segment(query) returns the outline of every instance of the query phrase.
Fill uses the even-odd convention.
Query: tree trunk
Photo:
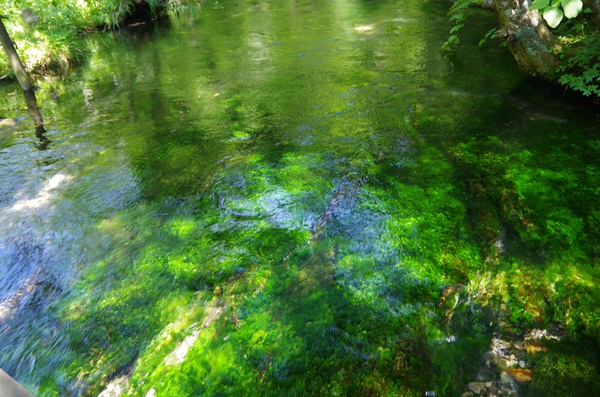
[[[494,0],[490,8],[497,14],[501,30],[496,33],[496,37],[504,39],[508,42],[508,46],[522,71],[527,74],[540,77],[547,80],[553,80],[558,63],[558,57],[554,54],[554,50],[559,48],[558,42],[537,10],[529,11],[528,6],[532,1],[524,0]]]
[[[11,40],[0,16],[0,42],[9,60],[11,66],[16,75],[20,85],[24,92],[27,105],[29,112],[33,119],[37,134],[47,140],[43,134],[45,131],[43,127],[43,119],[39,111],[35,94],[28,76],[24,69],[21,61],[14,47],[12,40]]]
[[[23,90],[26,91],[32,90],[32,86],[30,82],[29,78],[24,69],[20,59],[15,49],[12,41],[4,25],[1,16],[0,19],[0,43],[4,49],[5,52],[12,68]]]

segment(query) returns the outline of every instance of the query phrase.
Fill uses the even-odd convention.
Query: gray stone
[[[481,393],[485,391],[485,385],[481,382],[472,382],[467,385],[467,389],[472,392],[476,395],[478,395],[483,394]]]
[[[505,371],[503,371],[500,375],[500,379],[503,384],[508,385],[514,385],[514,380],[510,374],[509,374]]]
[[[468,391],[466,392],[465,392],[460,396],[463,397],[472,397],[474,396],[472,392]]]

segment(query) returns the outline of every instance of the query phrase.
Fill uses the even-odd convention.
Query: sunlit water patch
[[[32,128],[26,119],[12,129],[14,138],[0,153],[0,178],[2,182],[0,220],[4,226],[0,233],[0,308],[2,367],[16,375],[28,374],[43,378],[53,373],[52,365],[63,363],[69,337],[59,329],[56,319],[45,312],[49,303],[61,298],[72,284],[74,275],[91,261],[103,256],[112,248],[90,237],[99,218],[126,207],[137,195],[137,180],[127,169],[125,157],[117,153],[116,157],[108,156],[107,151],[114,152],[102,144],[88,141],[86,131],[78,131],[75,125],[70,131],[48,130],[47,137],[52,141],[45,151],[38,150]],[[111,164],[121,164],[112,171],[107,171]],[[33,344],[22,344],[26,340]]]

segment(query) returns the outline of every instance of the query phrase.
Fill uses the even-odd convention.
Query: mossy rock
[[[581,341],[573,343],[572,341],[564,341],[549,345],[548,351],[534,356],[532,372],[533,380],[523,395],[529,397],[545,396],[546,397],[591,396],[600,394],[600,350],[598,344],[590,341]]]

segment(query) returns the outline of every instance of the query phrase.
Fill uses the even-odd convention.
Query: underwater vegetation
[[[480,119],[456,126],[471,139],[464,140],[450,131],[443,145],[435,139],[446,127],[424,111],[417,112],[413,129],[405,129],[401,149],[382,154],[375,150],[346,159],[311,151],[282,153],[269,161],[247,143],[260,144],[256,138],[232,141],[238,152],[199,182],[201,189],[188,198],[155,198],[148,203],[124,210],[98,224],[98,234],[124,239],[111,254],[86,269],[70,294],[51,308],[69,339],[69,353],[40,386],[38,395],[96,395],[115,381],[132,395],[344,395],[414,396],[433,389],[440,395],[454,395],[464,389],[495,332],[509,338],[556,323],[567,331],[569,339],[531,356],[533,382],[522,389],[534,397],[548,390],[558,391],[572,382],[589,391],[597,384],[598,302],[596,262],[598,251],[598,164],[588,162],[597,146],[561,146],[554,152],[540,151],[534,131],[542,124],[556,142],[565,142],[560,128],[544,120],[520,120],[532,133],[525,138],[490,136],[484,110],[490,102],[481,100]],[[254,123],[265,115],[259,106],[249,106],[232,99],[223,102],[239,128],[256,137],[262,127]],[[181,170],[175,163],[163,169],[161,179],[177,183]]]

